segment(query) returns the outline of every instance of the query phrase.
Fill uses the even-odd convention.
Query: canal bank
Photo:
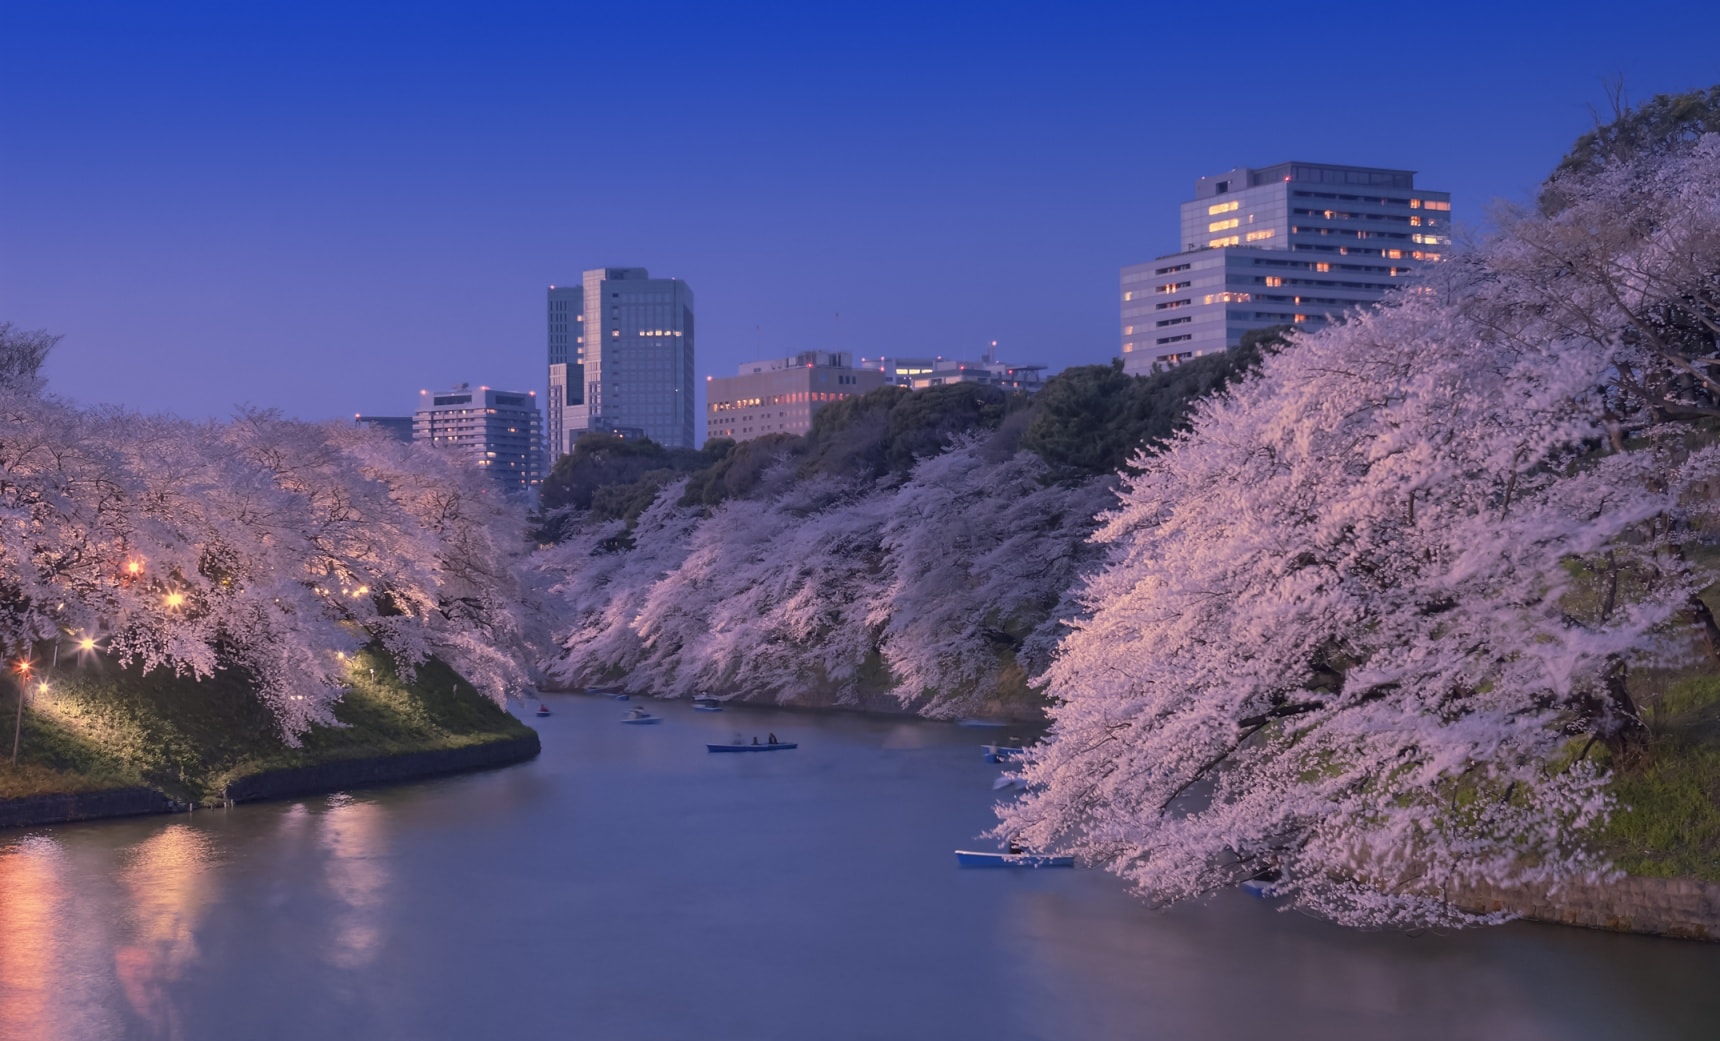
[[[0,828],[169,812],[385,784],[518,763],[540,753],[538,734],[482,695],[440,661],[424,661],[409,679],[401,678],[384,655],[364,653],[352,658],[349,689],[336,710],[336,726],[314,726],[290,744],[240,674],[223,672],[203,681],[125,668],[110,660],[63,671],[51,688],[51,697],[34,697],[25,714],[19,765],[0,764]]]

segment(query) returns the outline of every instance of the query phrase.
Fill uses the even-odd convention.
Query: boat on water
[[[1027,789],[1027,782],[1025,778],[1017,775],[1003,775],[994,779],[992,786],[993,790],[1013,789],[1022,790]]]
[[[711,702],[696,702],[692,705],[695,711],[708,712],[719,712],[723,711],[722,706]]]
[[[1026,749],[1020,746],[1006,746],[995,744],[985,744],[981,746],[984,759],[988,762],[996,763],[1015,758],[1025,754]]]
[[[621,693],[616,693],[612,695],[613,699],[619,701],[626,701],[630,699],[630,697],[627,693],[623,692]]]
[[[534,714],[539,717],[544,717],[552,714],[545,704],[539,703]]]
[[[769,751],[788,750],[797,748],[797,742],[779,742],[774,744],[765,743],[759,744],[707,744],[708,753],[716,753],[765,752]]]
[[[983,852],[955,850],[959,866],[977,868],[1073,868],[1074,856],[1030,853]]]
[[[958,726],[972,728],[1003,728],[1010,725],[1005,721],[969,717],[958,720]]]
[[[628,715],[622,718],[621,722],[628,724],[642,725],[649,724],[656,724],[661,722],[662,717],[654,715],[639,707],[635,707]]]

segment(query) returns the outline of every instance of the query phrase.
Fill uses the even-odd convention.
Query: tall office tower
[[[546,404],[547,436],[551,461],[570,451],[572,442],[587,425],[584,409],[584,340],[583,331],[584,285],[562,286],[548,287],[548,400]]]
[[[1181,252],[1121,269],[1121,353],[1126,371],[1134,374],[1236,346],[1246,331],[1279,325],[1316,328],[1346,311],[1376,302],[1426,264],[1444,259],[1451,244],[1450,193],[1415,188],[1413,171],[1292,162],[1257,169],[1241,168],[1198,180],[1194,199],[1181,205]]]
[[[509,492],[529,492],[540,486],[544,471],[540,417],[534,392],[517,393],[461,384],[447,391],[422,392],[420,405],[413,418],[413,441],[467,456]]]
[[[693,293],[685,282],[674,279],[652,279],[645,268],[605,268],[584,271],[577,316],[571,296],[558,300],[559,289],[551,289],[550,383],[563,387],[558,425],[552,428],[552,451],[558,455],[570,451],[578,436],[587,431],[640,433],[667,447],[695,448]],[[561,314],[570,316],[565,320],[572,343],[556,341]]]

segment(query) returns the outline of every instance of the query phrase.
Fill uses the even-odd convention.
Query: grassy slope
[[[50,671],[51,692],[34,698],[26,714],[19,768],[12,768],[0,757],[0,798],[147,784],[183,801],[216,801],[228,780],[266,770],[401,752],[458,747],[526,733],[529,729],[484,698],[454,672],[437,661],[424,663],[411,684],[402,682],[384,655],[369,653],[358,656],[351,671],[351,690],[336,709],[342,727],[316,727],[293,749],[281,740],[269,712],[252,694],[243,675],[224,671],[201,683],[158,670],[146,675],[103,658],[81,663],[72,658]],[[0,756],[9,756],[16,686],[0,685],[0,720],[5,724]]]
[[[1692,671],[1669,676],[1640,698],[1644,717],[1652,735],[1644,751],[1614,763],[1614,790],[1622,805],[1603,836],[1603,846],[1618,867],[1634,875],[1699,878],[1720,882],[1720,675]]]

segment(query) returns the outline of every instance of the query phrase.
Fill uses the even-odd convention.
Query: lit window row
[[[1173,293],[1188,287],[1192,284],[1186,280],[1182,282],[1167,283],[1161,285],[1155,286],[1155,292],[1163,294]]]
[[[1275,229],[1265,229],[1248,232],[1245,236],[1245,241],[1250,242],[1254,242],[1269,239],[1275,237]]]
[[[1236,211],[1239,207],[1239,200],[1232,200],[1227,202],[1210,205],[1207,210],[1209,217],[1217,214]]]
[[[1412,199],[1409,204],[1412,209],[1423,208],[1436,211],[1450,211],[1451,205],[1449,201]]]
[[[1209,233],[1222,231],[1237,227],[1240,223],[1239,218],[1231,218],[1212,222],[1208,226]]]
[[[1249,302],[1253,299],[1251,293],[1235,291],[1226,291],[1203,296],[1204,304]]]
[[[1215,238],[1209,241],[1209,248],[1218,248],[1239,245],[1241,241],[1240,236],[1234,235],[1225,237]]]

